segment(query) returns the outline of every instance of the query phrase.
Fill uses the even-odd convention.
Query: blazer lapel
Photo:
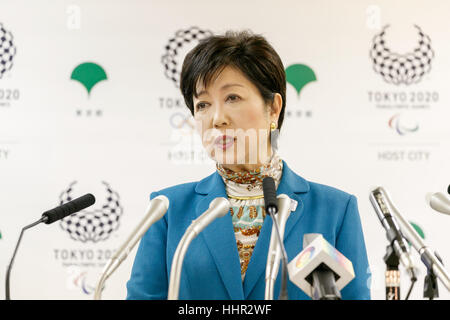
[[[240,300],[244,299],[243,289],[241,275],[240,263],[231,215],[229,214],[215,220],[207,227],[202,232],[199,237],[203,238],[214,260],[220,275],[231,299],[236,300]],[[205,195],[203,199],[201,199],[196,207],[195,212],[196,217],[200,216],[203,212],[207,210],[211,201],[218,197],[222,197],[227,198],[224,182],[218,173],[216,172],[198,183],[195,190],[197,193]]]
[[[265,275],[266,263],[272,227],[272,220],[270,216],[266,216],[259,236],[250,260],[248,268],[246,272],[244,283],[244,294],[246,299],[248,297],[255,286],[260,277]],[[294,226],[297,224],[303,214],[303,203],[300,198],[299,194],[304,193],[309,191],[309,185],[307,181],[297,175],[289,168],[283,159],[283,171],[280,183],[277,189],[277,195],[285,194],[293,200],[297,201],[297,205],[296,210],[291,212],[289,217],[286,223],[284,235],[284,240],[286,240]]]

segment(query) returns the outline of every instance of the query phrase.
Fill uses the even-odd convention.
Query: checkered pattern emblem
[[[123,209],[121,205],[119,196],[116,192],[112,190],[107,182],[102,182],[106,190],[106,194],[105,199],[101,207],[91,210],[87,209],[71,215],[65,218],[60,221],[60,227],[68,233],[73,240],[80,241],[84,243],[89,242],[97,243],[97,242],[108,239],[111,234],[119,228],[120,224],[120,218],[123,213]],[[73,181],[66,190],[61,193],[60,198],[60,205],[73,200],[73,192],[76,181]]]
[[[191,27],[191,28],[182,30],[178,30],[175,34],[175,36],[170,39],[165,47],[165,52],[161,59],[163,66],[164,66],[165,76],[169,79],[173,81],[177,88],[179,88],[180,77],[182,65],[184,58],[179,56],[180,51],[186,49],[186,46],[194,47],[200,40],[208,37],[213,35],[211,31],[203,30],[197,27]]]
[[[13,42],[13,36],[10,31],[7,31],[3,26],[0,22],[0,80],[4,74],[12,68],[13,64],[13,60],[16,53],[16,48]]]
[[[431,46],[431,41],[429,36],[423,33],[420,27],[415,24],[419,37],[417,45],[411,52],[404,54],[399,54],[391,51],[386,45],[385,37],[388,24],[381,32],[374,37],[372,47],[370,51],[370,57],[373,63],[373,67],[376,72],[381,75],[386,82],[398,85],[403,84],[407,85],[419,82],[425,74],[431,70],[431,63],[434,56],[434,52]]]

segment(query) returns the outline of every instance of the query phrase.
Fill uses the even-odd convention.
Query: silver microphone
[[[431,207],[438,212],[450,215],[450,199],[445,195],[442,193],[438,192],[431,195],[428,202]]]
[[[282,253],[281,245],[279,243],[275,228],[275,221],[272,226],[272,230],[268,253],[267,261],[266,266],[266,273],[265,280],[266,284],[265,291],[265,300],[273,300],[274,290],[274,286],[276,278],[277,277]],[[290,212],[291,199],[285,194],[281,194],[277,196],[278,202],[278,212],[275,217],[276,220],[280,229],[280,236],[282,240],[284,237],[285,225],[288,218],[289,218]]]
[[[184,257],[191,242],[195,238],[213,221],[217,218],[225,216],[229,212],[230,204],[228,200],[222,197],[218,197],[211,201],[209,208],[196,219],[192,221],[192,222],[185,232],[178,245],[172,261],[168,294],[168,300],[178,300],[181,274]]]
[[[408,273],[412,281],[416,281],[415,270],[407,244],[395,218],[391,213],[390,207],[391,202],[387,193],[383,187],[378,187],[370,193],[369,197],[372,204],[379,219],[386,231],[386,235],[396,254],[402,264]]]
[[[152,225],[163,217],[167,211],[169,206],[169,201],[167,197],[163,195],[159,195],[151,200],[149,204],[144,217],[136,227],[127,239],[109,260],[105,267],[97,284],[94,296],[94,300],[100,300],[105,281],[106,281],[125,259],[146,232]]]
[[[424,243],[422,239],[415,229],[407,222],[392,203],[389,198],[386,198],[388,205],[392,208],[392,212],[396,217],[400,223],[407,239],[417,251],[421,257],[422,262],[427,266],[427,268],[431,269],[449,291],[450,291],[450,277],[442,264]]]

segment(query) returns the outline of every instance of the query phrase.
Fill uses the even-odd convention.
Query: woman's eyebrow
[[[236,86],[244,88],[244,86],[240,84],[234,83],[229,83],[231,84],[226,84],[221,87],[220,90],[222,91],[231,87]],[[197,94],[197,98],[198,97],[204,94],[208,94],[208,91],[207,90],[203,90],[201,91]]]
[[[232,84],[226,84],[220,88],[222,89],[220,90],[224,90],[230,87],[236,86],[243,87],[244,87],[243,85],[235,83],[230,83]]]

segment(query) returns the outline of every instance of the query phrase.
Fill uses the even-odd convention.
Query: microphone
[[[437,211],[445,214],[450,215],[450,201],[447,196],[442,193],[438,192],[433,194],[429,197],[429,200],[427,196],[427,201],[432,208]]]
[[[82,196],[55,208],[47,211],[42,214],[43,220],[44,223],[49,224],[62,219],[72,214],[80,211],[94,204],[95,202],[95,197],[91,194],[87,194]]]
[[[369,198],[382,225],[386,231],[386,236],[400,262],[408,272],[410,278],[413,282],[417,280],[414,269],[414,267],[409,250],[403,235],[395,219],[392,215],[389,209],[389,202],[388,197],[385,191],[382,187],[378,187],[370,193]]]
[[[386,198],[388,205],[392,208],[392,212],[400,223],[405,233],[406,237],[419,254],[423,263],[424,263],[428,270],[433,272],[440,280],[450,292],[450,275],[446,271],[441,261],[437,258],[435,254],[432,254],[430,250],[425,244],[420,236],[417,232],[411,225],[399,212],[391,201],[389,197]],[[386,191],[381,187],[379,188],[387,195]]]
[[[266,210],[270,215],[272,219],[273,225],[272,232],[275,229],[278,242],[277,247],[277,251],[281,251],[281,255],[283,264],[281,284],[281,287],[279,296],[279,300],[288,300],[287,283],[287,264],[288,258],[284,247],[283,238],[279,230],[278,221],[275,215],[277,214],[278,210],[278,206],[277,202],[276,193],[275,182],[273,178],[268,176],[263,179],[262,187],[263,185],[264,202]],[[266,288],[269,299],[270,292],[274,290],[271,286],[271,282],[269,280],[269,288]],[[273,267],[271,267],[272,261],[269,264],[269,273]],[[284,228],[285,220],[283,226],[283,236],[284,234]],[[267,258],[270,259],[270,251]],[[278,268],[278,261],[277,263],[277,270]],[[273,276],[276,277],[276,274]],[[273,293],[272,296],[273,299]]]
[[[110,259],[103,270],[102,274],[97,284],[94,296],[95,300],[101,300],[101,293],[104,287],[105,282],[127,257],[132,250],[149,228],[166,214],[169,206],[169,201],[167,197],[163,195],[159,195],[151,200],[146,211],[146,214],[126,240]]]
[[[272,212],[276,214],[278,210],[278,206],[276,198],[276,192],[275,183],[273,179],[273,178],[268,176],[264,178],[262,184],[263,188],[264,200],[266,211]]]
[[[288,264],[289,276],[290,280],[295,284],[314,300],[341,300],[340,292],[355,276],[352,262],[343,255],[329,243],[325,240],[321,234],[312,234],[304,234],[303,245],[303,250]]]
[[[44,212],[39,220],[31,224],[26,226],[22,229],[12,257],[8,266],[6,275],[5,286],[5,300],[10,300],[10,276],[15,257],[17,253],[18,249],[25,230],[33,227],[41,223],[49,224],[64,218],[69,215],[75,213],[84,209],[94,204],[95,202],[95,197],[91,194],[87,194],[48,211]]]
[[[282,249],[279,243],[276,232],[276,227],[273,223],[266,266],[266,275],[265,300],[273,300],[273,293],[275,281],[278,273],[281,258],[282,254]],[[291,200],[286,194],[281,194],[277,196],[278,202],[278,207],[280,208],[279,212],[275,217],[280,228],[280,238],[284,238],[284,234],[285,226],[286,222],[289,217],[291,210],[290,206]]]
[[[178,245],[172,261],[168,294],[168,300],[178,300],[181,274],[184,257],[191,242],[196,237],[213,221],[217,218],[225,216],[229,212],[230,204],[228,200],[222,197],[218,197],[210,202],[209,208],[196,219],[192,221],[192,222],[185,232]]]

